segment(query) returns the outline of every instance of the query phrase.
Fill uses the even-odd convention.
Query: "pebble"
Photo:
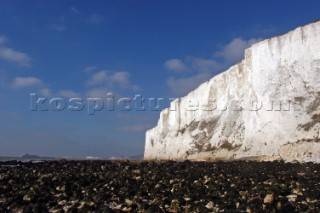
[[[267,194],[264,199],[264,203],[269,204],[273,203],[274,199],[274,195],[272,194]]]
[[[296,202],[297,197],[298,196],[293,194],[291,195],[285,196],[287,197],[289,202]]]
[[[207,203],[205,207],[208,209],[210,209],[210,210],[214,208],[214,204],[211,200],[209,203]]]

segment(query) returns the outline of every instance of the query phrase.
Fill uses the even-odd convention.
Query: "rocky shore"
[[[180,162],[168,161],[70,161],[61,160],[36,163],[11,161],[12,162],[0,162],[0,212],[320,212],[320,164],[308,163],[262,162],[246,161],[222,162],[196,162],[186,161]]]

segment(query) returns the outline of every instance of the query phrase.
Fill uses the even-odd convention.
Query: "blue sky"
[[[236,1],[205,1],[178,0],[166,1],[134,0],[82,1],[78,0],[60,1],[13,1],[0,0],[0,156],[18,156],[28,153],[44,156],[77,157],[94,156],[105,157],[143,154],[145,130],[155,126],[160,112],[147,109],[143,111],[132,110],[125,111],[116,107],[116,111],[100,110],[89,116],[87,110],[77,111],[64,110],[32,111],[30,107],[30,93],[37,93],[37,97],[56,98],[67,101],[71,98],[105,98],[108,92],[112,92],[116,98],[131,97],[140,94],[146,98],[165,98],[180,97],[241,59],[245,48],[262,39],[285,33],[290,30],[313,21],[319,18],[320,3],[312,0],[306,1],[291,0],[279,1],[256,1],[250,0]],[[163,101],[161,107],[167,106],[167,101]]]

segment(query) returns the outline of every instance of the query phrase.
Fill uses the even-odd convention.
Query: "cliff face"
[[[145,159],[236,159],[248,157],[267,159],[274,159],[281,158],[288,161],[309,161],[320,162],[320,21],[296,29],[284,35],[265,40],[253,45],[245,51],[245,58],[239,63],[231,67],[226,71],[212,78],[184,97],[172,101],[170,109],[162,110],[157,126],[146,132]]]

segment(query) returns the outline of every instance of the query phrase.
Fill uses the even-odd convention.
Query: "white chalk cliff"
[[[171,107],[162,111],[157,126],[146,132],[146,138],[144,159],[233,159],[252,158],[272,160],[279,159],[304,162],[309,161],[320,162],[320,20],[294,30],[286,34],[259,42],[246,49],[244,59],[224,72],[204,83],[184,97],[175,100],[171,103]]]

